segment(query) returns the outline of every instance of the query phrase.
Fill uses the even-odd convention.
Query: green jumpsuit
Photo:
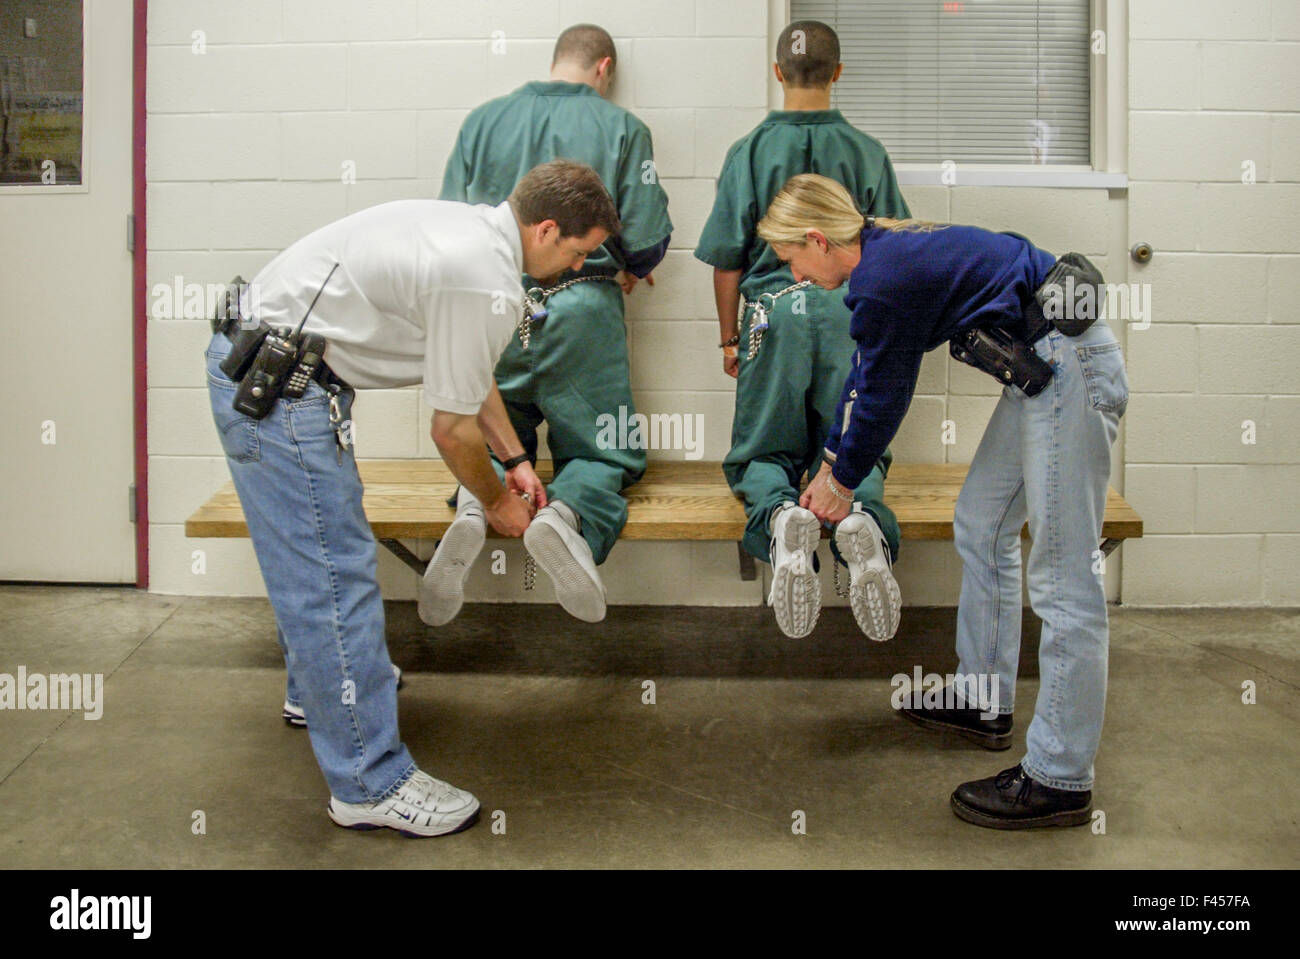
[[[620,423],[620,406],[626,408],[625,421],[631,421],[633,409],[622,290],[611,278],[578,283],[547,299],[548,319],[533,327],[528,349],[524,349],[517,331],[496,367],[495,377],[513,425],[531,459],[536,460],[539,424],[545,419],[555,471],[547,496],[566,503],[581,517],[581,530],[597,564],[603,563],[626,522],[627,505],[620,491],[640,480],[646,465],[646,450],[601,441],[601,415],[608,414]],[[654,169],[651,136],[643,122],[584,83],[533,82],[477,108],[465,119],[447,164],[440,199],[497,205],[508,197],[518,180],[535,165],[561,157],[593,166],[615,201],[624,231],[586,259],[580,274],[566,273],[560,283],[579,275],[612,277],[625,266],[643,276],[650,268],[638,269],[635,254],[665,249],[672,225],[667,212],[667,198]],[[540,285],[530,276],[522,277],[526,288]]]
[[[847,288],[829,292],[813,285],[762,303],[769,307],[769,327],[753,360],[747,358],[753,304],[764,294],[775,294],[794,283],[791,271],[757,235],[756,227],[776,193],[792,175],[815,172],[843,183],[864,213],[899,218],[910,216],[885,149],[878,141],[851,126],[838,110],[817,111],[772,111],[756,128],[729,149],[718,182],[715,202],[694,254],[698,259],[721,270],[743,270],[740,288],[747,305],[741,328],[740,358],[731,449],[722,466],[731,489],[745,500],[747,523],[743,546],[753,555],[770,563],[768,518],[775,505],[798,499],[801,477],[817,475],[830,425],[837,415],[855,344],[850,334],[851,313],[842,301]],[[877,520],[896,559],[900,531],[895,515],[883,502],[883,483],[892,457],[888,449],[855,492],[855,499]]]

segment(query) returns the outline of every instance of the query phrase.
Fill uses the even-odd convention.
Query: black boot
[[[980,708],[961,705],[953,709],[916,707],[905,707],[899,710],[905,717],[923,727],[952,731],[989,750],[1000,751],[1008,749],[1012,744],[1013,717],[1011,713],[997,715],[994,719],[981,719]]]
[[[961,784],[951,795],[951,805],[954,812],[961,819],[980,826],[999,829],[1021,829],[1048,826],[1073,826],[1088,823],[1091,813],[1091,791],[1062,790],[1044,785],[1032,779],[1018,765],[989,778]]]

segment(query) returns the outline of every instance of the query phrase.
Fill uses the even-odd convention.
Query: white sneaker
[[[372,804],[348,804],[331,796],[327,809],[331,819],[339,826],[359,830],[391,828],[408,837],[415,838],[445,835],[467,828],[477,820],[481,803],[471,794],[456,788],[417,769],[407,781],[385,800]]]
[[[812,557],[820,538],[820,523],[812,512],[796,504],[776,508],[771,519],[772,539],[770,548],[773,576],[768,602],[774,611],[778,625],[788,637],[805,638],[815,627],[821,609],[821,586],[812,564]]]
[[[459,612],[463,604],[465,583],[473,563],[484,545],[487,525],[481,503],[462,487],[459,491],[456,518],[445,533],[427,567],[419,587],[417,608],[420,619],[430,626],[441,626],[451,621]]]
[[[283,705],[282,716],[286,724],[294,728],[306,728],[307,724],[302,707],[291,703],[286,697]],[[393,663],[392,670],[399,691],[403,684],[402,670]]]
[[[586,622],[601,622],[606,616],[606,594],[590,548],[583,537],[564,517],[565,511],[572,515],[566,504],[552,503],[538,511],[523,535],[525,548],[554,583],[557,601],[571,615]]]
[[[838,524],[835,531],[835,540],[838,551],[848,565],[850,574],[849,599],[856,621],[865,634],[874,641],[886,641],[894,636],[899,625],[901,613],[901,591],[893,575],[888,544],[878,525],[870,514],[856,510]]]

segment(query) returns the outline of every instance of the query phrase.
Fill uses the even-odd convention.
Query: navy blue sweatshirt
[[[858,345],[841,398],[841,410],[825,446],[834,479],[845,489],[855,489],[865,478],[897,432],[911,400],[924,354],[966,329],[1002,327],[1022,334],[1025,330],[1025,308],[1057,259],[1022,237],[965,226],[946,226],[929,232],[865,229],[861,236],[861,261],[850,276],[846,304],[852,312],[851,333]]]

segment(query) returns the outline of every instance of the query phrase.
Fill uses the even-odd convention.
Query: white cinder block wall
[[[1123,601],[1138,604],[1297,604],[1300,592],[1300,324],[1300,4],[1292,0],[1132,0],[1130,7],[1130,240],[1150,242],[1157,252],[1149,265],[1130,268],[1130,281],[1152,284],[1152,326],[1128,333],[1128,358],[1133,396],[1127,418],[1125,494],[1146,519],[1147,538],[1124,545]]]
[[[149,285],[250,278],[277,250],[325,222],[388,199],[436,196],[454,134],[469,108],[547,74],[553,39],[568,24],[590,20],[608,28],[620,46],[616,100],[649,123],[676,230],[655,288],[638,287],[627,308],[634,387],[641,410],[704,414],[706,459],[722,459],[730,434],[734,382],[720,373],[710,271],[690,255],[709,208],[725,149],[764,115],[774,31],[767,0],[670,0],[658,3],[575,0],[168,0],[149,5]],[[1107,567],[1109,592],[1146,603],[1296,601],[1297,535],[1267,504],[1296,472],[1295,375],[1278,356],[1297,357],[1284,316],[1287,289],[1300,294],[1294,267],[1295,243],[1297,137],[1293,45],[1271,40],[1275,31],[1297,40],[1293,3],[1259,3],[1265,19],[1247,62],[1277,61],[1291,105],[1281,102],[1265,67],[1255,85],[1234,79],[1231,51],[1204,50],[1218,20],[1180,19],[1188,38],[1151,39],[1153,18],[1134,10],[1133,83],[1151,85],[1134,99],[1134,227],[1123,190],[905,187],[916,215],[1024,232],[1049,250],[1086,252],[1115,281],[1126,280],[1128,239],[1145,217],[1158,255],[1146,272],[1159,278],[1153,329],[1127,334],[1135,397],[1126,429],[1138,439],[1136,505],[1148,514],[1151,543],[1128,543]],[[149,320],[150,582],[156,592],[262,594],[255,558],[247,540],[187,540],[182,522],[228,476],[209,413],[201,363],[208,325],[196,319]],[[761,604],[765,584],[739,581],[733,544],[622,543],[603,568],[612,603]],[[901,461],[969,461],[997,397],[994,383],[938,351],[928,357],[911,411],[893,450]],[[1237,126],[1211,127],[1205,144],[1161,143],[1208,121],[1168,63],[1188,59],[1238,93],[1239,102],[1205,101],[1205,107],[1235,111],[1227,122],[1263,124],[1257,193],[1199,194],[1221,177],[1203,172]],[[357,405],[360,456],[436,457],[416,390],[366,392]],[[909,604],[955,604],[960,568],[950,543],[906,543],[898,572]],[[1200,454],[1195,463],[1278,464],[1210,475],[1179,452],[1229,448],[1202,435],[1208,409],[1227,422],[1256,418],[1261,443],[1234,458]],[[550,590],[521,591],[518,544],[507,545],[511,576],[492,576],[482,562],[471,583],[472,600],[546,601]],[[416,576],[380,549],[381,580],[388,599],[414,598]],[[1207,374],[1208,355],[1269,378],[1262,395]],[[1228,496],[1242,504],[1250,533],[1225,536]],[[1256,224],[1276,223],[1265,240],[1237,220],[1246,201]],[[1203,567],[1173,561],[1187,546],[1208,554]],[[940,442],[945,418],[957,424],[956,445]],[[1268,551],[1291,580],[1266,577]],[[1188,203],[1214,212],[1219,224],[1198,222]],[[1113,484],[1126,489],[1120,447]],[[343,164],[355,164],[356,183],[343,183]],[[1173,129],[1158,126],[1169,110],[1179,110]],[[1265,101],[1277,116],[1248,112]],[[1151,100],[1157,89],[1180,102]]]

